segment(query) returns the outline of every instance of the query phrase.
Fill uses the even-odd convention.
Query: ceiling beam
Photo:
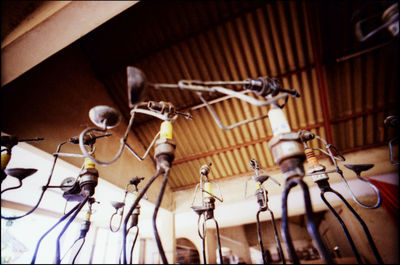
[[[38,8],[12,31],[2,43],[1,58],[1,87],[15,79],[52,55],[64,48],[110,19],[138,2],[136,1],[45,1],[42,6]]]

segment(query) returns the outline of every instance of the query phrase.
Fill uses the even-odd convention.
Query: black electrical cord
[[[53,173],[58,156],[57,154],[54,154],[54,159],[53,163],[48,180],[46,185],[42,187],[42,192],[37,203],[31,210],[24,214],[20,216],[7,217],[2,215],[1,216],[2,219],[11,220],[15,220],[26,216],[30,214],[35,211],[38,207],[44,195],[48,185],[50,184]],[[64,142],[63,142],[58,145],[56,153],[58,153],[60,150],[62,145],[68,142],[66,141]]]
[[[321,191],[320,197],[322,199],[329,209],[337,219],[339,222],[347,238],[353,252],[359,264],[363,264],[363,261],[362,263],[361,258],[357,250],[350,234],[346,226],[341,218],[338,214],[329,203],[326,199],[325,196],[324,192]],[[331,191],[340,197],[335,191]]]
[[[282,234],[288,250],[289,255],[291,259],[292,263],[296,264],[300,263],[297,255],[289,232],[288,219],[288,196],[291,189],[297,185],[299,185],[303,191],[304,202],[305,208],[305,212],[307,223],[307,229],[313,240],[321,256],[325,263],[330,264],[334,264],[333,258],[328,251],[322,240],[315,223],[313,219],[313,213],[311,201],[309,192],[307,184],[300,178],[295,177],[290,179],[286,181],[282,196]]]
[[[65,220],[70,215],[81,205],[79,204],[78,204],[75,206],[68,212],[54,225],[46,232],[42,236],[39,240],[36,246],[36,248],[33,256],[31,262],[31,264],[35,264],[35,262],[39,247],[40,247],[41,242],[45,237],[49,233],[59,224]]]
[[[362,264],[361,259],[352,239],[344,223],[340,217],[326,199],[325,196],[325,192],[331,192],[338,196],[343,202],[355,217],[363,228],[364,231],[369,243],[372,250],[376,259],[379,264],[383,264],[383,261],[378,251],[370,233],[367,226],[361,218],[341,194],[330,187],[325,185],[321,190],[321,197],[322,199],[328,207],[338,220],[342,227],[354,253],[358,262]]]
[[[157,246],[159,251],[159,253],[164,264],[168,264],[168,263],[158,232],[156,224],[156,220],[158,211],[162,201],[164,192],[166,187],[170,171],[169,167],[165,172],[163,182],[161,188],[155,207],[152,220],[153,225],[153,229]]]
[[[62,230],[57,238],[56,245],[56,264],[60,264],[61,263],[60,250],[60,240],[62,236],[73,221],[76,217],[80,211],[89,199],[90,195],[87,195],[78,205],[78,207],[74,213],[68,221]]]
[[[148,183],[147,183],[138,195],[136,199],[129,210],[124,220],[123,227],[122,231],[123,235],[122,239],[123,243],[122,252],[123,250],[123,264],[127,264],[126,249],[127,226],[128,221],[137,205],[148,189],[157,177],[163,172],[159,169],[154,176],[152,176]]]

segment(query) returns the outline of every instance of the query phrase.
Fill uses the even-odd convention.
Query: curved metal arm
[[[141,157],[128,145],[130,144],[125,143],[126,148],[140,161],[143,161],[147,156],[149,152],[155,143],[160,134],[160,130],[155,136],[152,141],[148,148],[147,149],[143,157]]]
[[[181,89],[195,90],[201,92],[218,92],[223,94],[232,96],[256,106],[266,106],[280,99],[288,96],[288,93],[283,93],[280,95],[271,98],[266,101],[264,100],[258,100],[252,97],[248,96],[236,91],[219,86],[212,86],[213,84],[224,85],[233,85],[235,84],[250,85],[250,81],[230,81],[232,82],[220,81],[207,82],[188,80],[180,80],[177,87]],[[196,82],[196,85],[191,84]],[[209,85],[211,87],[205,87]]]
[[[372,183],[368,180],[361,177],[360,175],[356,174],[358,179],[365,182],[372,187],[377,195],[377,201],[373,206],[369,206],[364,204],[359,201],[351,189],[348,183],[344,177],[342,171],[340,170],[341,171],[337,172],[345,183],[352,196],[353,200],[359,205],[364,208],[370,209],[374,209],[379,207],[381,203],[381,195],[379,189]]]
[[[5,191],[16,189],[22,186],[23,182],[22,184],[22,180],[18,179],[19,181],[19,185],[12,187],[7,188],[2,191],[1,192],[2,195]]]
[[[334,145],[330,144],[328,144],[326,140],[321,137],[317,135],[315,135],[316,138],[324,143],[325,147],[328,151],[329,152],[327,152],[320,148],[312,148],[310,149],[317,150],[318,150],[322,152],[331,158],[332,162],[336,164],[334,165],[337,165],[336,160],[339,161],[345,161],[345,159],[343,155],[341,153]],[[334,151],[339,157],[333,155],[333,154],[331,150],[332,148]]]
[[[45,187],[49,186],[50,183],[52,178],[56,162],[58,158],[58,155],[53,155],[54,157],[53,163],[51,168],[50,172],[46,185],[43,187],[42,192],[37,203],[36,204],[33,208],[24,214],[19,216],[9,217],[8,217],[1,215],[1,218],[8,220],[14,220],[25,217],[26,216],[30,214],[36,210],[40,204],[41,201],[47,189]],[[56,152],[59,152],[61,148],[67,141],[60,143],[57,148]]]
[[[244,198],[247,199],[252,198],[250,197],[254,196],[254,194],[249,196],[247,196],[247,185],[249,184],[247,184],[251,179],[252,181],[252,177],[250,177],[246,180],[245,185],[245,189]]]
[[[364,208],[373,209],[374,209],[380,206],[381,202],[381,195],[379,189],[372,183],[368,180],[363,178],[358,174],[356,174],[358,179],[359,179],[365,182],[372,187],[375,192],[377,195],[377,201],[373,206],[369,206],[364,204],[359,201],[349,185],[343,174],[343,172],[339,167],[337,161],[345,161],[345,159],[341,153],[332,145],[327,143],[327,141],[321,137],[317,135],[315,137],[324,143],[328,151],[328,153],[327,153],[323,151],[324,153],[328,155],[334,164],[336,170],[335,172],[339,174],[342,180],[345,184],[351,195],[354,201],[360,206]],[[332,149],[336,152],[335,153],[339,155],[339,158],[333,155],[331,148]],[[318,174],[327,173],[331,173],[331,171],[327,171],[323,172],[318,172]],[[322,151],[322,150],[318,148],[318,150]]]
[[[123,209],[122,211],[119,223],[117,228],[115,230],[112,226],[112,223],[114,216],[118,214],[119,209],[116,209],[115,213],[113,214],[112,215],[110,219],[110,224],[109,226],[111,231],[114,232],[118,232],[121,226],[122,221],[123,217]]]
[[[398,23],[399,17],[398,12],[389,17],[386,22],[376,28],[372,30],[366,34],[363,33],[361,28],[361,24],[372,19],[379,16],[380,15],[376,15],[368,17],[359,21],[355,24],[355,34],[357,38],[360,42],[364,42],[365,41],[374,35],[378,32],[396,22],[397,21]],[[395,3],[385,10],[383,14],[385,14],[389,9],[393,10],[397,9],[398,4],[396,3]]]
[[[213,117],[217,125],[223,130],[229,130],[248,123],[252,122],[268,117],[268,115],[263,115],[256,117],[251,118],[234,124],[227,126],[223,125],[218,116],[214,111],[214,110],[210,104],[202,97],[201,93],[198,93],[198,95],[201,100],[205,105],[206,107]]]
[[[246,102],[255,106],[267,106],[273,103],[282,108],[287,101],[289,95],[295,97],[299,97],[301,95],[295,90],[291,90],[283,89],[277,80],[269,78],[261,77],[257,79],[249,79],[242,81],[210,81],[188,80],[181,80],[176,84],[149,84],[157,89],[162,88],[176,88],[194,91],[197,91],[197,94],[201,100],[213,117],[217,125],[223,130],[229,130],[250,122],[253,122],[268,117],[268,115],[263,115],[255,117],[227,126],[223,125],[215,112],[208,102],[203,97],[201,93],[204,92],[212,93],[216,92],[224,94],[230,97],[233,97]],[[234,90],[223,87],[220,85],[243,85],[245,90],[239,92]],[[248,91],[265,98],[262,101],[250,96],[244,94]],[[286,102],[282,105],[278,105],[277,100],[284,98]],[[282,93],[278,95],[281,91]]]
[[[194,192],[192,201],[191,206],[193,206],[195,201],[196,195],[197,197],[197,192],[200,184],[198,183],[195,188],[195,191]]]
[[[119,150],[112,160],[106,162],[100,161],[95,158],[89,154],[84,145],[84,138],[86,134],[91,131],[106,132],[106,125],[104,125],[104,129],[94,128],[88,128],[83,131],[82,132],[79,137],[79,145],[82,152],[84,156],[88,158],[95,163],[105,166],[105,165],[109,165],[115,162],[121,155],[125,146],[139,161],[143,161],[145,159],[160,133],[159,131],[154,138],[151,144],[146,151],[143,157],[139,156],[127,142],[127,138],[132,126],[135,115],[135,113],[140,113],[148,115],[153,116],[162,120],[172,122],[176,120],[178,116],[178,113],[170,113],[166,112],[163,114],[157,112],[157,111],[142,109],[138,107],[148,106],[148,103],[144,102],[139,102],[141,103],[136,104],[134,108],[130,112],[131,116],[124,137],[120,139],[121,144]],[[169,116],[174,115],[171,117]]]
[[[222,193],[221,193],[219,185],[217,183],[209,181],[209,183],[215,183],[213,184],[217,185],[219,193],[219,195],[222,197],[220,198],[213,194],[207,191],[202,188],[200,188],[201,191],[208,194],[214,198],[220,201],[221,202],[223,202]]]

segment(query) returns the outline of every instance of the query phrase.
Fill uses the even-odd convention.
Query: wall
[[[377,177],[384,174],[398,174],[397,167],[390,164],[389,153],[389,148],[386,146],[377,148],[373,148],[366,150],[345,154],[346,161],[338,163],[342,170],[347,181],[356,179],[356,175],[350,170],[344,167],[343,164],[374,163],[374,168],[362,173],[363,177]],[[220,187],[224,201],[221,205],[235,203],[239,204],[248,201],[253,203],[254,198],[245,199],[245,184],[253,174],[249,173],[225,179],[217,182]],[[191,205],[195,186],[184,190],[173,191],[175,205],[176,203],[175,211],[180,212],[187,211]],[[282,184],[279,186],[271,181],[266,181],[264,185],[268,191],[268,194],[271,199],[274,195],[282,195],[284,181],[280,169],[271,169],[266,172]],[[341,185],[342,181],[339,174],[329,174],[329,182]],[[360,187],[360,192],[370,192],[370,188],[366,187],[361,181],[354,182],[354,188]],[[250,180],[247,184],[247,196],[251,195],[254,190],[254,182]],[[331,162],[326,159],[320,159],[320,163],[325,165],[329,171],[334,168]],[[280,207],[271,202],[270,204],[276,216],[280,215]],[[317,186],[308,175],[304,179],[310,188]],[[319,204],[324,204],[319,197],[319,190],[317,187],[318,194],[315,198]],[[257,211],[257,204],[246,209]],[[301,211],[297,212],[293,212],[293,214],[301,214]],[[293,191],[300,190],[296,186]],[[346,192],[345,196],[349,196]],[[282,203],[279,200],[278,204]],[[211,168],[211,174],[213,173]]]
[[[44,137],[45,141],[37,142],[31,142],[33,146],[51,154],[56,151],[58,144],[80,134],[82,130],[93,125],[88,116],[89,110],[96,105],[108,105],[118,110],[118,106],[111,99],[107,89],[95,74],[85,55],[77,44],[73,44],[57,53],[17,79],[1,88],[1,130],[6,133],[18,136],[20,138]],[[142,187],[155,172],[155,165],[151,158],[147,158],[140,163],[126,148],[119,159],[111,165],[98,167],[100,177],[123,189],[132,177],[139,176],[147,178],[138,187]],[[120,146],[120,140],[124,135],[128,124],[123,118],[120,125],[109,131],[113,135],[106,139],[99,139],[96,144],[96,158],[102,161],[110,161],[116,154]],[[145,150],[142,144],[131,131],[127,142],[138,154],[143,155]],[[162,180],[160,176],[151,187],[147,193],[150,201],[155,202],[157,198]],[[168,209],[172,207],[172,198],[168,186],[161,206]],[[65,144],[60,151],[66,153],[82,153],[77,145]],[[80,168],[83,162],[82,158],[61,157],[66,161]]]

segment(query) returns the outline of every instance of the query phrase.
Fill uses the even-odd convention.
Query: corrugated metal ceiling
[[[285,88],[297,88],[301,95],[300,99],[290,99],[284,109],[293,130],[307,129],[327,139],[340,150],[344,152],[386,144],[394,132],[383,127],[383,120],[396,109],[397,95],[398,43],[387,34],[369,42],[359,43],[355,40],[352,17],[355,11],[362,7],[362,1],[345,1],[320,3],[316,1],[169,1],[165,2],[143,1],[83,38],[80,42],[99,77],[106,85],[126,119],[129,113],[124,72],[127,65],[132,65],[141,69],[151,83],[177,83],[180,79],[209,80],[240,80],[265,76],[281,78]],[[178,119],[174,124],[174,136],[177,146],[169,184],[174,190],[198,183],[200,167],[205,163],[213,162],[211,178],[220,179],[249,172],[249,160],[255,157],[264,169],[275,166],[267,144],[272,134],[268,120],[264,119],[227,131],[220,130],[195,93],[174,89],[150,89],[147,100],[170,101],[178,109],[192,112],[193,120]],[[256,107],[234,98],[228,98],[213,105],[223,124],[227,125],[255,116],[266,114],[268,107]],[[160,121],[142,116],[135,121],[133,130],[145,147],[149,146],[160,125]],[[343,60],[337,59],[347,54],[376,45],[382,46],[367,53]],[[96,41],[104,37],[113,38],[113,42],[101,43]],[[205,95],[208,100],[224,97],[216,95]]]

